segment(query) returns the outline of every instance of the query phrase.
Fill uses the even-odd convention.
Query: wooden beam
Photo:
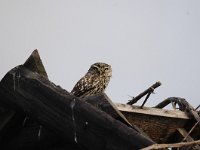
[[[105,112],[114,118],[122,122],[135,130],[139,133],[147,138],[150,137],[140,129],[135,125],[130,123],[127,119],[121,112],[122,111],[119,111],[117,107],[105,93],[101,93],[99,94],[98,94],[82,99],[94,106],[98,109]],[[148,139],[151,140],[150,138]]]
[[[187,135],[189,133],[184,128],[178,128],[177,130],[178,130],[178,131],[183,137],[186,137],[186,139],[185,139],[188,142],[194,141],[194,139],[190,135]],[[187,137],[186,136],[187,136]]]
[[[42,76],[27,69],[23,66],[18,66],[7,73],[0,83],[0,96],[1,98],[0,103],[2,102],[6,104],[11,108],[17,111],[23,112],[30,116],[41,125],[63,139],[67,141],[75,143],[81,147],[89,150],[90,149],[102,150],[103,149],[107,150],[112,149],[119,150],[123,149],[125,150],[138,149],[143,148],[150,145],[155,143],[144,136],[140,134],[133,129],[111,117],[104,112],[97,109],[89,104],[70,94],[65,90],[49,81],[46,77]],[[14,79],[17,72],[20,72],[20,78],[18,78],[18,85],[14,88]]]
[[[143,107],[143,109],[140,108],[140,106],[134,106],[118,103],[116,103],[117,108],[121,111],[128,112],[136,113],[141,114],[143,114],[155,116],[160,116],[174,118],[187,119],[187,120],[191,119],[187,116],[187,114],[181,111],[177,110],[170,110],[162,109],[147,107]]]
[[[183,137],[187,142],[191,142],[195,140],[188,134],[188,132],[183,128],[179,128],[177,129],[178,131]],[[193,146],[194,148],[200,150],[200,146],[198,145]],[[184,142],[183,139],[182,141]]]
[[[3,133],[6,133],[6,129],[5,128],[11,124],[16,123],[19,118],[18,114],[13,110],[6,108],[6,106],[1,103],[1,108],[2,106],[3,111],[0,111],[0,137],[3,138]],[[48,78],[46,71],[43,65],[42,61],[40,57],[37,49],[35,50],[34,50],[26,61],[23,65],[24,66],[28,69],[32,71],[33,72],[35,72]],[[16,89],[17,86],[19,86],[19,79],[21,75],[20,76],[20,72],[15,72],[15,74],[13,76],[13,89]],[[18,119],[16,119],[17,117]],[[2,97],[1,98],[2,100]]]
[[[127,104],[131,105],[135,103],[139,100],[144,96],[149,93],[152,93],[153,92],[155,88],[159,87],[161,84],[161,82],[159,81],[157,82],[147,89],[135,97],[132,97],[134,98],[127,103]]]
[[[122,113],[119,111],[115,105],[105,93],[99,93],[101,94],[96,94],[92,96],[84,98],[83,100],[87,102],[96,107],[96,108],[105,112],[114,118],[119,120],[124,123],[128,125],[128,126],[132,126]]]
[[[198,144],[200,144],[200,140],[196,140],[198,141],[187,142],[183,142],[170,144],[155,144],[145,148],[141,149],[142,150],[159,150],[160,148],[160,150],[168,148],[180,148],[184,147],[191,146]]]

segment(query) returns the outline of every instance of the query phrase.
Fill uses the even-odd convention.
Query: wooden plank
[[[139,106],[134,106],[122,104],[117,103],[116,105],[118,109],[122,112],[130,123],[135,125],[145,132],[149,137],[157,143],[164,143],[169,141],[167,140],[171,140],[170,137],[176,134],[177,128],[184,127],[187,123],[191,121],[191,119],[184,113],[180,111],[168,110],[153,108],[144,107],[142,110]],[[177,142],[175,141],[170,141],[173,142]]]
[[[105,112],[114,118],[120,121],[129,126],[135,130],[139,133],[148,138],[149,136],[140,129],[135,125],[130,123],[124,115],[118,110],[116,106],[111,100],[105,93],[102,93],[98,94],[82,99],[94,106],[98,109],[103,111]]]
[[[169,144],[155,144],[145,148],[141,149],[142,150],[160,150],[168,148],[181,148],[190,146],[198,144],[200,144],[200,140],[195,140],[197,141],[188,142],[184,142]]]
[[[177,129],[178,131],[183,137],[184,139],[186,136],[186,141],[189,142],[191,142],[195,140],[189,135],[188,135],[187,131],[183,128],[179,128]],[[198,150],[200,150],[200,146],[199,145],[195,145],[194,144],[193,149]],[[188,149],[192,149],[192,145],[191,147]]]
[[[2,97],[0,103],[2,102],[6,104],[11,108],[17,111],[25,112],[26,114],[30,116],[41,125],[63,139],[70,142],[73,142],[82,147],[89,150],[92,149],[100,150],[105,149],[125,150],[134,149],[139,149],[145,147],[154,143],[146,137],[139,134],[135,130],[116,120],[104,112],[99,110],[87,103],[74,96],[70,95],[67,91],[63,90],[61,87],[57,86],[51,82],[45,77],[31,71],[22,66],[18,66],[10,71],[3,79],[0,84],[0,97]],[[14,89],[14,80],[16,72],[20,72],[20,77],[17,85]]]
[[[84,100],[97,108],[105,112],[110,115],[114,118],[117,119],[126,124],[129,126],[132,126],[125,117],[117,108],[115,105],[105,93],[101,93],[99,94],[95,94],[95,95],[82,99]]]
[[[184,137],[186,137],[187,133],[188,134],[186,130],[183,128],[179,128],[176,130],[178,130],[180,134]],[[186,139],[186,141],[190,142],[195,140],[189,135],[188,135]]]
[[[143,107],[143,109],[140,108],[140,106],[135,106],[129,105],[118,103],[116,103],[117,108],[121,111],[128,112],[143,114],[155,116],[160,116],[173,118],[177,118],[189,120],[190,118],[186,115],[187,114],[183,112],[178,110],[170,110],[162,109],[147,107]]]

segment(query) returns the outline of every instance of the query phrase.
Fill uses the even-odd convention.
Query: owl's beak
[[[110,78],[112,76],[112,72],[109,72],[108,75]]]

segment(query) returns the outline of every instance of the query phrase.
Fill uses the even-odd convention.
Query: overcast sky
[[[115,102],[125,103],[133,96],[135,96],[157,81],[162,81],[162,86],[155,90],[156,93],[150,97],[146,106],[153,106],[168,97],[174,96],[186,98],[194,107],[200,104],[200,0],[0,0],[0,61],[0,80],[12,68],[20,64],[24,63],[34,49],[38,49],[47,72],[51,81],[69,91],[72,89],[75,84],[87,71],[92,63],[101,61],[110,64],[113,69],[113,76],[106,91],[109,97]]]

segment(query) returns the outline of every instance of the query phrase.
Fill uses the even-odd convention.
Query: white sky
[[[150,97],[146,106],[153,106],[168,97],[177,96],[185,98],[194,106],[200,105],[200,18],[200,1],[196,0],[93,0],[4,0],[0,0],[0,67],[0,79],[12,68],[25,62],[25,61],[34,49],[38,49],[48,74],[51,81],[70,91],[74,85],[87,71],[91,64],[100,61],[105,62],[111,65],[113,69],[113,76],[106,93],[115,102],[126,103],[130,96],[135,96],[157,81],[162,81],[162,86],[155,90],[156,93]]]

